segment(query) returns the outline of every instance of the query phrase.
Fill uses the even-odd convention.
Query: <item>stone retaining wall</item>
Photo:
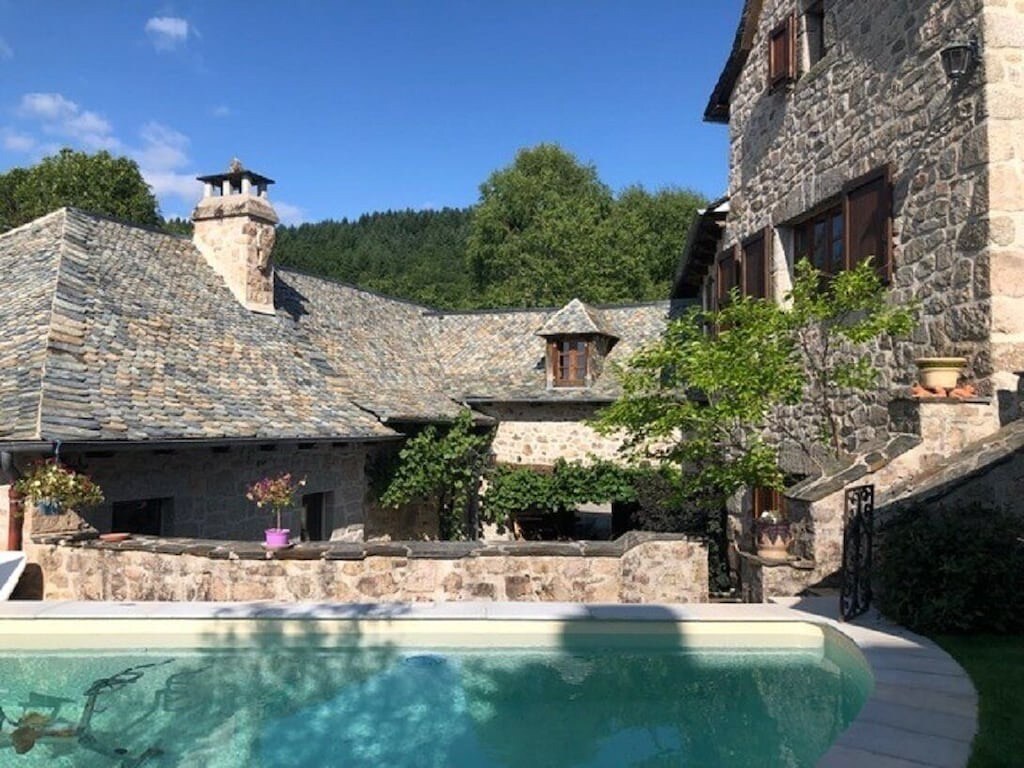
[[[258,600],[366,602],[487,600],[649,603],[705,602],[708,598],[708,555],[706,542],[672,535],[633,532],[613,542],[520,542],[496,544],[465,542],[309,543],[270,553],[258,543],[140,537],[116,544],[87,539],[40,537],[26,543],[28,559],[42,568],[44,600],[135,600],[201,601]]]

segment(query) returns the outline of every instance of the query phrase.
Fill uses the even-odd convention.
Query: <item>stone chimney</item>
[[[194,228],[193,242],[210,266],[221,275],[240,303],[253,312],[274,314],[274,272],[271,257],[276,235],[277,215],[267,198],[267,189],[273,180],[245,169],[236,158],[230,165],[227,173],[197,177],[204,185],[204,196],[192,213]]]

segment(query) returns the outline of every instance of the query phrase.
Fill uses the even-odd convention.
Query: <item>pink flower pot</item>
[[[265,545],[269,548],[284,548],[290,546],[289,536],[290,534],[290,529],[278,528],[265,529]]]

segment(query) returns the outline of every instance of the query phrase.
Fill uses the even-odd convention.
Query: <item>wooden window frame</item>
[[[829,50],[826,32],[826,18],[824,8],[824,0],[817,0],[808,4],[803,13],[803,23],[804,47],[807,53],[807,69],[811,68],[828,55]]]
[[[823,222],[826,230],[826,254],[829,262],[832,262],[832,250],[835,241],[832,236],[832,220],[838,213],[843,219],[842,248],[842,264],[840,271],[848,269],[846,234],[846,219],[845,198],[831,198],[827,203],[817,207],[813,212],[804,216],[792,225],[793,233],[793,245],[795,261],[805,257],[819,272],[824,283],[832,278],[835,273],[814,263],[815,248],[817,241],[814,233],[815,227],[819,222]],[[806,231],[807,253],[798,253],[798,244],[802,231]]]
[[[774,232],[772,227],[768,227],[743,241],[740,248],[740,261],[738,267],[741,278],[741,289],[742,295],[754,298],[769,299],[773,297],[773,288],[771,280],[772,245]],[[762,295],[756,295],[749,284],[748,279],[750,275],[749,266],[748,249],[758,241],[762,242],[762,264],[761,275]]]
[[[831,219],[837,211],[841,212],[843,225],[842,238],[842,271],[847,271],[856,266],[853,262],[853,252],[850,198],[858,192],[871,185],[881,181],[882,202],[879,207],[883,212],[883,231],[881,235],[884,251],[876,256],[876,269],[883,284],[890,284],[893,271],[893,244],[892,177],[891,166],[887,164],[853,179],[845,184],[840,195],[827,200],[788,224],[793,234],[793,250],[795,262],[806,256],[813,265],[814,243],[814,222],[825,219],[829,234],[828,248],[832,247],[831,230]],[[806,228],[809,232],[807,253],[799,253],[797,247],[799,231]],[[834,274],[822,270],[823,279],[827,281]]]
[[[727,306],[730,292],[733,286],[742,292],[742,275],[740,255],[740,250],[738,246],[734,246],[719,253],[715,261],[715,309],[719,310]],[[733,274],[727,282],[724,278],[723,271],[724,265],[727,261],[731,261]]]
[[[548,356],[552,387],[586,387],[589,376],[591,359],[593,352],[593,339],[586,336],[567,335],[550,339],[548,343]],[[582,353],[575,348],[563,351],[563,345],[583,343]],[[579,377],[570,378],[567,373],[576,372]],[[563,363],[565,359],[571,360],[568,366]],[[583,357],[581,362],[578,357]]]
[[[893,269],[893,211],[892,168],[890,164],[884,164],[850,181],[843,187],[844,223],[844,254],[847,270],[852,267],[851,261],[853,250],[851,239],[853,233],[850,224],[850,199],[853,194],[876,182],[882,181],[882,203],[879,207],[884,211],[882,241],[884,250],[882,254],[874,254],[876,258],[875,265],[877,274],[884,285],[891,284]]]
[[[768,87],[769,91],[773,91],[794,81],[796,77],[796,19],[795,14],[789,14],[772,29],[767,38]],[[782,61],[779,60],[777,42],[781,42],[782,54]]]
[[[751,510],[754,521],[758,520],[763,512],[768,511],[776,511],[782,519],[786,519],[786,512],[785,497],[781,491],[765,487],[758,486],[751,489]]]

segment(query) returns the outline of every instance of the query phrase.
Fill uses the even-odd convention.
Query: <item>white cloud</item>
[[[296,225],[301,223],[306,220],[306,212],[301,207],[279,200],[270,200],[282,224],[289,225]]]
[[[18,114],[23,117],[52,121],[72,116],[78,112],[78,105],[57,93],[29,93],[23,95],[17,109]]]
[[[107,149],[129,156],[136,161],[143,176],[159,200],[163,212],[168,215],[191,208],[200,198],[202,189],[191,166],[189,137],[171,127],[156,121],[147,122],[139,129],[136,141],[123,140],[117,136],[111,123],[96,112],[83,109],[75,102],[58,93],[30,93],[22,96],[14,113],[21,122],[18,126],[0,126],[0,144],[7,150],[24,154],[35,160],[45,155],[55,153],[60,146],[46,137],[60,137],[63,145],[90,150]],[[307,219],[306,210],[285,201],[271,200],[283,224],[300,224]]]
[[[3,141],[3,145],[6,150],[14,152],[27,153],[33,152],[37,148],[38,143],[34,137],[11,130],[4,131]]]
[[[144,179],[152,188],[153,192],[161,201],[161,206],[165,209],[169,207],[165,201],[169,198],[175,198],[180,202],[190,206],[195,204],[202,195],[202,185],[196,179],[194,173],[181,173],[170,171],[161,171],[146,169],[141,169]],[[170,206],[176,209],[180,206]]]
[[[113,135],[111,123],[95,112],[81,109],[77,104],[58,93],[30,93],[23,95],[15,114],[25,119],[37,121],[42,131],[46,134],[72,140],[71,142],[91,150],[119,150],[122,146],[120,141]]]
[[[14,56],[14,52],[10,45],[6,41],[3,37],[0,37],[0,60],[11,60]]]
[[[172,50],[187,40],[190,31],[188,20],[177,17],[150,17],[145,24],[145,30],[150,36],[156,49],[160,51]]]
[[[232,114],[232,110],[228,106],[224,105],[219,105],[214,107],[211,113],[213,117],[220,118],[228,117]]]
[[[188,163],[187,151],[189,143],[188,136],[157,122],[149,122],[142,127],[139,134],[144,145],[131,153],[141,167],[160,171],[180,168]]]
[[[129,153],[138,162],[141,172],[164,207],[168,207],[166,200],[172,197],[189,206],[197,201],[201,193],[201,184],[195,179],[196,173],[184,172],[190,161],[188,150],[190,140],[186,135],[158,122],[152,121],[143,126],[138,134],[143,144]]]

